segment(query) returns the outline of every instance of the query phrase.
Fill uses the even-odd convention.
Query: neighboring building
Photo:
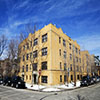
[[[61,28],[57,28],[57,27],[51,24],[50,24],[39,30],[37,31],[33,34],[30,33],[29,35],[19,46],[20,67],[20,71],[19,76],[23,77],[25,81],[25,82],[29,83],[47,85],[52,85],[63,84],[67,82],[73,81],[80,80],[82,76],[82,62],[80,48],[76,41],[74,41],[69,37],[65,34],[63,32]],[[87,72],[90,74],[90,69],[85,71]],[[90,68],[89,66],[88,68]]]
[[[89,75],[91,76],[91,64],[92,64],[91,60],[91,56],[88,51],[81,51],[81,56],[82,54],[81,58],[82,56],[82,76]]]
[[[99,56],[94,56],[95,68],[95,74],[96,74],[100,75],[100,61]]]

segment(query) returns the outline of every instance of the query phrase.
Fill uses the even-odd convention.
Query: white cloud
[[[97,35],[83,35],[80,37],[74,39],[77,40],[78,44],[80,45],[82,50],[87,50],[91,53],[92,53],[100,55],[100,53],[98,53],[100,49],[100,35],[99,34]]]

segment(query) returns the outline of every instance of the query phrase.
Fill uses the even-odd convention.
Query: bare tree
[[[3,53],[7,46],[7,39],[5,35],[4,34],[0,36],[0,58]]]
[[[7,53],[8,51],[9,64],[10,69],[11,73],[10,71],[11,75],[17,74],[19,69],[19,64],[18,51],[18,47],[19,43],[16,39],[12,39],[12,41],[11,39],[8,45],[8,48]],[[8,66],[8,65],[7,64],[7,66]],[[8,69],[7,68],[7,70],[8,70]]]
[[[34,26],[30,23],[29,23],[25,25],[25,29],[27,33],[35,33],[36,29],[36,24],[34,24]]]

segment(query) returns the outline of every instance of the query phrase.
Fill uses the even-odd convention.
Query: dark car
[[[14,76],[12,77],[12,81],[11,85],[12,87],[21,88],[25,88],[25,83],[22,79],[22,78],[18,76]]]
[[[91,79],[92,79],[95,84],[97,80],[97,77],[96,76],[92,76]]]
[[[81,85],[82,86],[87,86],[91,84],[91,80],[90,76],[84,76],[83,78],[82,76]]]
[[[100,76],[96,76],[96,82],[100,82]]]
[[[0,78],[0,84],[3,84],[3,80],[4,79]]]
[[[7,76],[7,78],[6,76],[3,80],[3,85],[11,86],[11,84],[12,78]]]

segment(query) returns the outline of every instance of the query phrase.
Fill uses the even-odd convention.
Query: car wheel
[[[18,88],[18,84],[16,84],[16,88]]]
[[[5,83],[3,83],[3,86],[5,86]]]
[[[12,82],[11,87],[13,87],[14,86]]]
[[[8,86],[8,83],[6,83],[6,86]]]
[[[87,82],[87,87],[89,85]]]

